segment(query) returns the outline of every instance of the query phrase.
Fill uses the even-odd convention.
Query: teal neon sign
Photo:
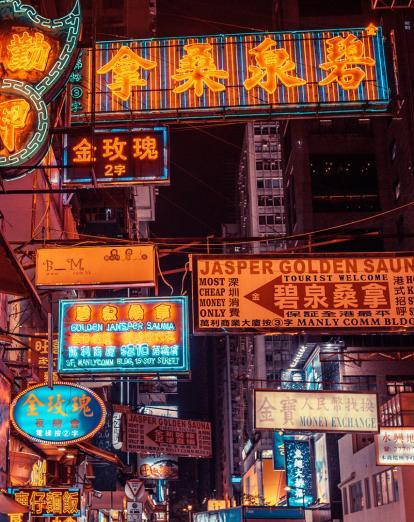
[[[11,404],[11,421],[16,430],[22,435],[35,442],[59,446],[76,443],[94,436],[102,427],[105,421],[106,411],[103,400],[95,393],[79,384],[54,383],[52,389],[43,384],[30,387],[18,394]]]

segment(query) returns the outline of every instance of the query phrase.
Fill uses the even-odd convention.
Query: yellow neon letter
[[[259,45],[247,52],[254,57],[257,65],[249,65],[249,71],[252,75],[244,81],[244,87],[248,90],[250,90],[258,85],[264,89],[267,93],[272,94],[276,91],[278,79],[286,87],[294,87],[306,84],[307,81],[287,73],[296,69],[296,65],[290,58],[289,54],[284,48],[274,49],[277,44],[272,38],[266,37]]]
[[[14,152],[16,149],[16,137],[15,133],[16,129],[24,128],[28,114],[30,110],[30,105],[25,99],[17,99],[13,100],[10,100],[0,103],[0,136],[6,149],[10,152]]]
[[[180,60],[179,66],[176,72],[172,77],[176,82],[185,82],[173,89],[173,93],[182,93],[193,87],[195,92],[196,96],[201,97],[204,92],[204,85],[214,92],[223,91],[226,87],[221,83],[212,78],[217,78],[228,79],[229,75],[227,71],[217,69],[211,54],[212,46],[207,43],[192,43],[184,46],[186,53]]]
[[[328,75],[323,79],[318,84],[324,86],[336,81],[345,90],[357,89],[366,75],[365,71],[356,65],[374,66],[376,62],[373,58],[364,56],[364,45],[354,34],[349,34],[345,39],[341,36],[337,36],[327,40],[327,62],[321,64],[319,67],[325,71],[330,71]]]
[[[132,88],[136,86],[147,86],[147,81],[140,77],[138,70],[141,68],[145,70],[151,70],[157,66],[156,62],[143,58],[126,46],[122,46],[109,62],[97,70],[97,74],[105,74],[112,70],[113,76],[113,82],[107,85],[113,94],[126,101],[130,98],[132,92]]]
[[[51,45],[44,39],[44,35],[38,32],[34,33],[34,37],[25,31],[20,37],[18,34],[13,34],[10,43],[7,48],[10,54],[9,67],[11,71],[23,70],[28,72],[34,70],[42,72],[45,70],[51,49]]]

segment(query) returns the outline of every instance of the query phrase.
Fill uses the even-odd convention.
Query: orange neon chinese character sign
[[[23,70],[29,72],[35,70],[42,72],[45,71],[51,49],[51,45],[46,41],[43,34],[39,32],[34,33],[34,36],[29,35],[26,31],[20,36],[14,33],[7,48],[10,54],[10,58],[8,66],[11,71]]]
[[[173,93],[183,93],[194,87],[195,96],[201,97],[204,92],[204,85],[213,92],[220,92],[226,89],[225,85],[212,78],[225,79],[229,79],[229,73],[224,70],[217,69],[212,54],[212,45],[205,43],[194,43],[183,45],[187,54],[182,57],[176,73],[171,76],[177,82],[184,82],[173,89]]]
[[[157,66],[157,62],[143,58],[126,46],[122,46],[109,62],[97,70],[97,74],[105,74],[112,71],[113,75],[113,82],[107,85],[114,95],[125,101],[129,99],[131,95],[133,87],[142,87],[147,85],[147,81],[139,76],[139,69],[150,70]]]
[[[304,79],[288,74],[296,68],[296,64],[291,59],[288,52],[284,48],[274,49],[277,44],[271,37],[266,37],[259,45],[254,48],[249,50],[249,55],[254,56],[257,65],[249,65],[249,71],[252,75],[244,81],[244,86],[248,91],[257,86],[262,87],[267,93],[272,94],[276,91],[278,80],[286,87],[295,87],[308,83]]]
[[[374,66],[376,62],[373,58],[364,56],[364,43],[353,34],[349,34],[346,38],[339,36],[331,38],[326,41],[327,47],[327,61],[319,66],[323,71],[331,71],[324,79],[319,82],[319,85],[325,86],[335,81],[345,90],[357,89],[362,81],[366,76],[366,72],[357,65]]]
[[[83,138],[80,142],[71,148],[74,154],[73,163],[88,163],[96,161],[96,159],[94,156],[94,152],[96,149],[96,147],[93,147],[91,143],[89,142],[87,138]]]
[[[6,149],[10,152],[14,152],[16,149],[16,130],[22,129],[25,127],[27,118],[30,111],[30,105],[25,99],[15,99],[13,100],[9,100],[0,103],[0,136]]]

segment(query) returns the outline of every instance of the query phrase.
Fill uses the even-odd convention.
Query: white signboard
[[[381,427],[380,431],[375,438],[376,453],[377,459],[377,465],[395,465],[399,466],[404,465],[414,465],[414,428],[390,427],[389,428]]]
[[[142,515],[143,507],[142,503],[136,502],[127,502],[127,522],[140,522],[142,519]]]
[[[378,419],[377,393],[372,393],[313,391],[292,391],[263,389],[254,391],[255,397],[255,429],[260,429],[326,432],[378,432],[379,428]]]

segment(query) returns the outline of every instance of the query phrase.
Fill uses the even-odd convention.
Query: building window
[[[262,195],[258,196],[258,206],[272,207],[277,206],[282,206],[283,204],[283,200],[281,197],[269,195]]]
[[[369,479],[367,478],[366,477],[364,481],[365,487],[365,494],[366,504],[366,508],[369,509],[371,508],[371,497],[370,492]]]
[[[361,481],[357,481],[349,486],[350,508],[350,513],[361,511],[365,508],[364,507],[362,485]]]
[[[343,508],[344,514],[346,515],[349,513],[348,508],[348,502],[347,489],[345,486],[342,490],[342,494]]]
[[[373,476],[373,483],[375,495],[375,505],[380,506],[399,501],[398,479],[397,476],[397,468],[392,468],[377,474]]]
[[[283,182],[282,178],[259,178],[261,179],[257,179],[257,188],[260,189],[272,189],[283,188]]]
[[[281,214],[271,214],[269,215],[260,215],[259,218],[259,225],[277,225],[284,224],[285,222],[285,216]]]
[[[263,162],[261,161],[256,161],[256,170],[263,170]]]
[[[342,379],[346,391],[376,391],[376,375],[344,375]]]
[[[387,390],[389,395],[394,395],[398,393],[407,392],[414,392],[414,378],[410,376],[405,377],[407,378],[402,378],[398,379],[398,378],[387,377]]]

